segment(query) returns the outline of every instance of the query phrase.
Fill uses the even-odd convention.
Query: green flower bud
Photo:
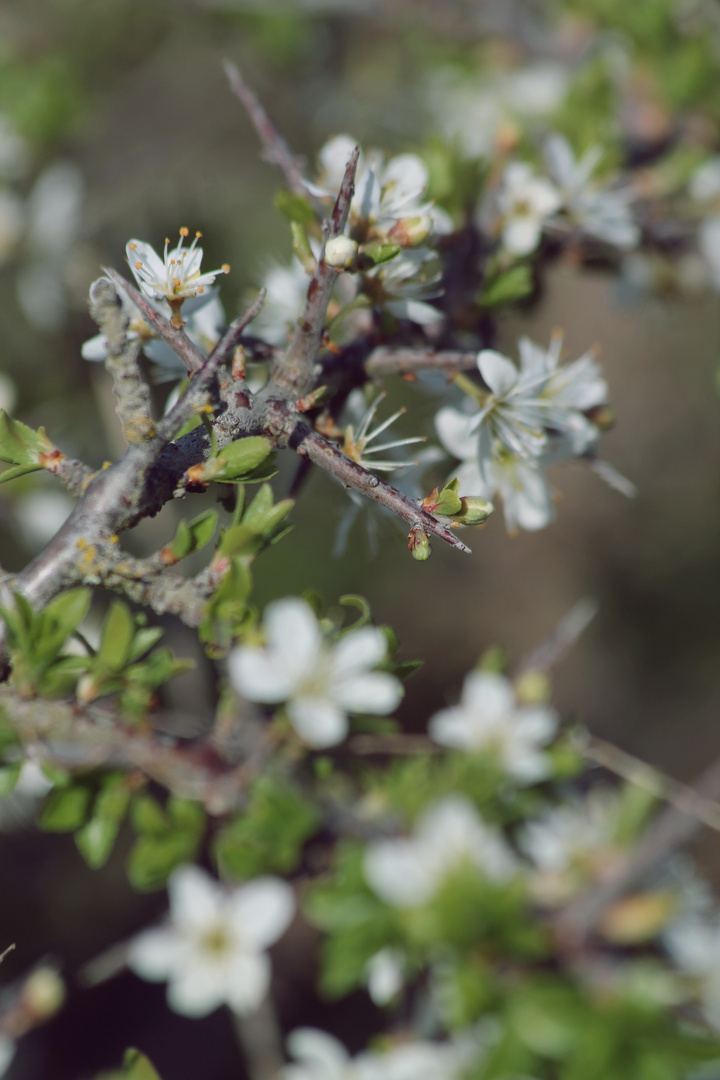
[[[484,523],[487,519],[494,511],[494,506],[490,501],[484,498],[475,496],[461,498],[461,508],[459,512],[453,515],[453,520],[458,523],[467,526],[474,526]]]
[[[416,561],[425,561],[431,556],[432,552],[428,535],[421,528],[413,528],[408,535],[408,549]]]
[[[350,267],[356,258],[358,247],[357,243],[348,237],[340,235],[328,240],[325,249],[324,260],[327,266],[340,270],[346,269]]]

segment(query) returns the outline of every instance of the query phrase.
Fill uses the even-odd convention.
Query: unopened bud
[[[550,701],[552,693],[552,684],[546,673],[537,669],[527,669],[514,680],[514,689],[518,702],[523,705],[535,705],[546,704]]]
[[[453,515],[453,521],[466,526],[474,526],[483,524],[494,511],[494,506],[490,501],[484,498],[475,496],[461,498],[461,508],[459,512]]]
[[[47,966],[39,968],[29,975],[23,984],[22,993],[22,1000],[25,1008],[35,1022],[43,1021],[53,1016],[63,1005],[65,998],[65,985],[62,979],[55,969]]]
[[[413,528],[408,535],[408,549],[416,561],[425,561],[431,556],[432,552],[428,535],[421,528]]]
[[[388,238],[404,247],[414,247],[423,243],[432,231],[433,225],[432,217],[428,214],[422,214],[417,216],[404,218],[397,221],[388,232]]]
[[[358,247],[357,243],[348,237],[340,235],[328,240],[325,247],[324,260],[327,265],[335,269],[346,269],[350,267],[356,258]]]

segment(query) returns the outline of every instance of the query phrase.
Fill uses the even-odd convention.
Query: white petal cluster
[[[449,796],[428,807],[419,818],[412,837],[374,841],[365,849],[364,872],[367,882],[380,898],[391,906],[410,909],[422,906],[432,898],[449,875],[466,865],[473,867],[481,876],[498,883],[505,883],[515,874],[517,867],[515,858],[499,832],[486,824],[470,801],[463,796]]]
[[[538,899],[549,904],[562,903],[590,880],[602,876],[604,869],[617,859],[619,847],[616,837],[619,807],[617,791],[605,788],[595,788],[582,800],[570,801],[548,811],[541,817],[524,825],[518,837],[519,847],[537,868],[537,875],[532,887]]]
[[[592,174],[602,155],[600,147],[591,147],[577,160],[569,143],[564,137],[556,134],[547,139],[544,149],[549,173],[561,196],[561,209],[571,222],[585,233],[622,250],[629,250],[636,247],[641,237],[640,229],[634,218],[631,207],[632,193],[628,188],[600,187],[591,180]]]
[[[285,882],[273,877],[258,878],[232,891],[225,890],[197,866],[183,866],[174,871],[169,881],[170,925],[145,931],[132,940],[129,947],[128,964],[135,973],[146,980],[168,982],[167,997],[170,1008],[183,1015],[201,1018],[225,1003],[239,1015],[251,1014],[261,1004],[270,986],[271,968],[266,950],[280,938],[292,919],[295,907],[292,890]]]
[[[211,272],[201,273],[203,249],[197,246],[202,233],[197,232],[189,248],[183,245],[190,231],[184,226],[180,231],[180,241],[176,247],[169,249],[170,240],[166,239],[162,259],[148,243],[135,239],[128,242],[126,252],[130,267],[143,293],[151,299],[164,300],[172,305],[203,293],[205,288],[213,284],[217,275],[229,272],[229,266],[224,266]]]
[[[348,733],[348,713],[385,715],[395,709],[402,697],[402,685],[392,674],[373,670],[386,659],[387,642],[383,632],[373,626],[351,630],[334,642],[326,642],[315,614],[306,602],[297,598],[287,598],[268,605],[263,619],[264,647],[243,645],[233,650],[228,661],[230,677],[237,691],[249,700],[267,704],[285,703],[289,719],[298,734],[311,747],[318,749],[339,744]]]
[[[440,280],[436,252],[426,247],[406,248],[392,259],[375,267],[367,273],[367,277],[373,279],[382,290],[382,305],[392,314],[401,319],[406,319],[420,325],[428,325],[442,319],[441,311],[426,302],[441,295]]]
[[[562,339],[555,336],[546,350],[525,338],[519,341],[520,368],[495,350],[482,350],[478,356],[478,369],[489,391],[481,397],[479,410],[470,413],[448,406],[441,408],[434,419],[437,433],[446,450],[463,463],[456,472],[462,489],[492,500],[497,492],[502,497],[508,531],[542,529],[554,519],[553,497],[544,472],[550,464],[582,455],[592,448],[600,436],[599,429],[584,413],[607,402],[608,389],[597,361],[590,351],[570,364],[560,364]]]
[[[538,247],[545,222],[560,208],[562,202],[559,190],[546,178],[537,176],[531,166],[522,162],[514,162],[506,167],[496,197],[501,229],[501,245],[510,254],[520,257],[530,254]]]
[[[350,208],[350,226],[362,227],[362,240],[387,238],[404,232],[401,223],[425,217],[429,218],[425,233],[432,227],[438,232],[448,231],[450,224],[443,213],[424,198],[428,182],[428,169],[422,159],[411,153],[398,155],[386,161],[383,154],[375,149],[365,154],[361,152],[355,177],[355,189]],[[340,187],[348,161],[357,143],[350,135],[342,134],[331,139],[322,148],[319,155],[320,169],[318,183],[307,186],[315,195],[336,197]]]
[[[518,706],[511,683],[500,674],[476,671],[466,677],[459,705],[439,711],[430,721],[428,730],[431,737],[441,745],[472,752],[489,752],[495,755],[500,766],[506,774],[521,784],[531,784],[549,775],[548,760],[542,749],[552,738],[557,730],[558,718],[554,710],[546,706]]]
[[[280,1072],[280,1080],[458,1080],[463,1071],[477,1054],[477,1047],[472,1040],[465,1041],[459,1038],[445,1043],[437,1043],[421,1040],[399,1044],[383,1052],[366,1051],[354,1057],[350,1056],[342,1043],[328,1033],[312,1028],[300,1028],[292,1031],[287,1041],[288,1050],[294,1061]]]

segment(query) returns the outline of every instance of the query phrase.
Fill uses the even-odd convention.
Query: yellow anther
[[[169,244],[170,242],[170,238],[166,237],[165,240],[165,244]]]
[[[142,262],[138,261],[135,265],[135,268],[139,270],[142,266],[143,265]]]
[[[222,264],[221,269],[225,274],[229,273],[231,268],[229,264],[225,263],[226,264]]]
[[[183,237],[187,237],[189,234],[189,229],[186,227],[181,227],[179,231],[179,234]]]
[[[200,231],[196,231],[195,235],[196,235],[197,238],[201,238],[202,237],[202,233]]]
[[[129,249],[133,251],[136,250],[137,245],[135,243],[131,243],[130,245],[129,243]]]
[[[200,294],[204,293],[204,286],[198,286],[197,291],[198,294]]]

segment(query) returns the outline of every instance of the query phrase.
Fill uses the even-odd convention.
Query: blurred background
[[[159,246],[182,225],[203,231],[207,265],[232,264],[220,294],[232,318],[273,261],[290,260],[288,224],[272,206],[281,176],[263,161],[250,123],[228,88],[221,61],[236,62],[295,151],[311,161],[327,137],[340,131],[392,153],[431,148],[440,130],[469,154],[479,151],[493,125],[531,108],[550,117],[582,63],[601,57],[616,93],[596,123],[620,145],[629,132],[652,143],[671,138],[682,94],[674,98],[666,70],[647,63],[630,79],[627,59],[639,60],[650,26],[636,25],[611,1],[564,4],[445,0],[323,0],[280,4],[219,0],[1,0],[0,11],[0,401],[25,423],[44,426],[63,451],[97,466],[122,451],[106,372],[80,358],[81,345],[96,332],[87,312],[87,289],[105,264],[123,270],[126,240],[136,236]],[[467,533],[471,557],[436,547],[429,563],[413,563],[401,531],[388,527],[373,558],[360,520],[341,560],[331,558],[337,527],[349,505],[345,493],[324,476],[313,475],[293,515],[295,534],[260,558],[254,568],[257,602],[313,587],[330,603],[348,591],[368,597],[376,619],[396,627],[404,659],[423,657],[425,665],[409,684],[400,716],[408,730],[422,730],[430,712],[444,703],[485,648],[499,643],[516,665],[581,597],[596,600],[599,614],[552,677],[560,711],[680,779],[690,780],[720,754],[720,408],[716,375],[720,345],[720,296],[621,287],[617,276],[567,259],[553,263],[537,301],[499,320],[497,347],[514,357],[519,334],[544,344],[559,326],[571,360],[598,344],[618,423],[603,439],[602,455],[638,486],[638,498],[626,500],[581,464],[557,468],[551,477],[560,495],[557,522],[543,532],[508,538],[499,512],[484,529]],[[202,1022],[183,1021],[164,1010],[164,990],[125,975],[94,990],[81,990],[73,974],[100,951],[138,929],[164,908],[163,895],[137,896],[125,882],[122,845],[100,874],[86,869],[70,837],[43,836],[7,815],[0,823],[0,944],[18,942],[1,971],[5,983],[49,953],[62,959],[71,985],[69,1004],[57,1020],[24,1041],[8,1075],[13,1080],[81,1078],[116,1065],[125,1045],[139,1045],[171,1080],[242,1076],[229,1019],[223,1011]],[[7,570],[19,570],[49,539],[71,506],[59,487],[34,475],[0,488],[0,561]],[[284,948],[278,999],[283,1026],[316,1022],[360,1045],[374,1021],[355,1001],[324,1007],[297,993],[312,980],[308,939],[291,939]],[[210,718],[212,674],[191,638],[168,620],[167,639],[178,653],[198,658],[199,670],[174,684],[185,711]],[[388,409],[405,403],[407,434],[427,434],[437,400],[423,388],[388,380]],[[646,1],[642,10],[680,13],[669,56],[696,32],[691,16],[711,18],[707,5]],[[127,538],[132,551],[152,551],[173,534],[174,506]],[[720,111],[709,97],[700,119],[704,146],[717,146]],[[530,91],[506,90],[512,73],[529,68],[538,76]],[[699,847],[708,872],[720,864],[717,838],[709,837]],[[291,473],[282,471],[275,482],[280,494]]]

